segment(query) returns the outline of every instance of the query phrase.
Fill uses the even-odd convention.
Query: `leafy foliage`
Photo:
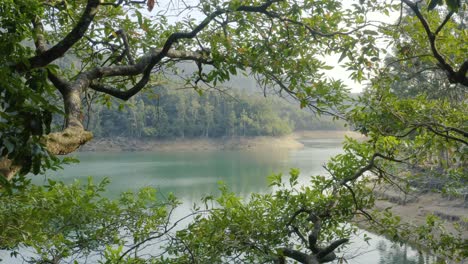
[[[148,188],[142,189],[135,193],[123,193],[118,200],[112,200],[101,196],[109,180],[105,180],[95,185],[90,177],[87,183],[83,185],[78,182],[68,185],[50,180],[47,186],[26,185],[21,191],[10,194],[3,190],[0,192],[1,224],[1,230],[0,234],[1,248],[10,250],[12,255],[22,254],[21,248],[30,248],[35,253],[30,260],[34,262],[50,261],[57,263],[67,259],[88,257],[109,247],[117,247],[128,242],[138,243],[151,236],[164,232],[171,212],[179,203],[172,195],[162,202],[157,199],[155,190]]]
[[[59,167],[59,160],[53,155],[70,153],[92,138],[83,125],[83,103],[95,98],[106,105],[115,97],[128,101],[159,75],[177,73],[176,63],[183,60],[195,61],[199,70],[184,78],[198,93],[203,93],[201,82],[210,87],[229,80],[239,72],[250,72],[262,87],[287,93],[298,101],[302,108],[308,107],[318,114],[328,113],[345,120],[357,130],[368,136],[362,143],[348,138],[343,153],[331,159],[326,168],[328,174],[311,177],[309,185],[298,185],[298,170],[291,170],[288,186],[279,174],[270,177],[274,190],[266,194],[253,194],[249,201],[243,202],[223,187],[220,197],[206,199],[206,214],[199,214],[198,207],[191,224],[173,233],[175,226],[170,224],[171,211],[178,204],[174,197],[159,203],[152,189],[144,189],[136,194],[124,193],[118,202],[101,197],[104,186],[90,182],[84,186],[51,182],[45,187],[29,185],[25,177],[18,178],[21,188],[8,188],[9,182],[2,177],[0,228],[1,246],[15,253],[21,247],[33,248],[36,254],[30,260],[56,263],[69,258],[90,256],[91,252],[100,252],[102,261],[136,263],[259,261],[270,262],[286,262],[286,257],[304,263],[323,263],[337,259],[336,253],[356,228],[350,222],[361,214],[373,229],[397,241],[413,241],[431,249],[438,255],[459,260],[467,257],[466,242],[460,235],[446,233],[433,215],[428,217],[426,225],[415,228],[404,224],[388,210],[369,212],[375,201],[370,186],[383,183],[408,187],[405,175],[417,171],[436,171],[450,183],[441,189],[457,192],[466,184],[467,107],[466,100],[467,75],[465,14],[467,5],[459,0],[389,3],[373,0],[344,5],[342,1],[227,1],[207,0],[185,8],[179,15],[182,19],[173,23],[163,9],[155,15],[141,13],[142,4],[152,11],[156,1],[70,1],[8,0],[0,2],[0,77],[2,81],[0,93],[0,172],[8,179],[21,167],[20,175]],[[194,104],[205,105],[204,130],[195,128],[193,134],[236,135],[240,131],[280,134],[287,131],[265,105],[255,103],[238,108],[226,101],[216,105],[224,109],[223,131],[213,132],[215,116],[213,95],[204,98],[176,97],[174,107],[178,135],[185,136],[185,125],[196,120]],[[352,105],[348,104],[347,88],[340,81],[325,74],[333,68],[328,58],[334,55],[350,73],[350,78],[359,82],[370,82],[367,91]],[[388,14],[405,6],[409,8],[395,25],[388,25],[367,19],[371,13]],[[158,239],[166,242],[161,251],[145,258],[141,248]],[[63,113],[65,125],[64,130],[50,135],[51,115]],[[141,132],[129,125],[130,136],[136,133],[156,134],[155,127],[143,125]],[[161,109],[146,111],[144,98],[137,101],[145,119]],[[389,52],[378,43],[385,40],[394,51],[385,61],[379,58]],[[249,127],[260,125],[254,114],[265,115],[270,122],[264,127]],[[193,20],[191,12],[198,12],[203,18]],[[63,112],[57,106],[59,100],[64,104]],[[445,80],[433,80],[446,74]],[[113,118],[103,117],[103,123]]]

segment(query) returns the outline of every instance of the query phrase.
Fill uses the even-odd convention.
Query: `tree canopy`
[[[461,0],[399,1],[301,1],[274,0],[175,2],[113,0],[5,0],[0,3],[0,110],[0,160],[2,212],[2,216],[1,247],[14,251],[23,246],[34,248],[38,256],[37,262],[59,263],[68,257],[87,256],[93,252],[103,252],[102,259],[111,263],[227,262],[231,261],[284,263],[288,258],[303,263],[324,263],[337,259],[335,250],[346,243],[354,227],[348,224],[359,215],[365,218],[373,229],[397,240],[415,241],[446,258],[462,259],[467,257],[466,241],[460,236],[443,232],[433,217],[428,218],[427,225],[415,228],[402,223],[388,212],[371,211],[374,199],[369,186],[384,183],[406,187],[409,179],[404,174],[417,175],[416,171],[448,180],[441,190],[457,194],[466,183],[467,127],[466,89],[468,85],[467,35],[466,22],[467,3]],[[290,95],[303,107],[344,120],[351,126],[368,137],[363,143],[348,138],[344,145],[345,153],[332,158],[326,166],[329,175],[311,177],[310,186],[302,186],[297,183],[298,171],[292,170],[287,181],[279,175],[271,176],[272,193],[253,194],[249,202],[242,202],[223,186],[221,196],[206,198],[217,205],[196,214],[188,227],[175,233],[169,220],[176,201],[172,196],[167,202],[156,202],[153,191],[143,190],[136,194],[124,194],[119,203],[99,198],[102,187],[89,183],[83,187],[52,182],[46,187],[30,186],[25,175],[42,173],[60,167],[61,160],[55,156],[71,153],[94,137],[83,125],[85,103],[94,100],[105,104],[116,99],[127,100],[146,90],[168,74],[178,74],[176,64],[182,60],[197,64],[198,71],[188,76],[182,75],[186,84],[202,94],[240,72],[251,74],[261,87]],[[349,78],[367,85],[365,92],[351,104],[347,88],[340,79],[328,74],[338,63],[349,71]],[[156,239],[170,240],[162,252],[145,259],[138,254],[141,245]],[[53,114],[63,114],[65,121],[62,131],[50,131]],[[388,23],[370,17],[401,13],[396,22]],[[78,205],[86,208],[83,220],[72,218]],[[37,215],[36,208],[52,208],[56,214]],[[37,234],[33,228],[43,225]]]

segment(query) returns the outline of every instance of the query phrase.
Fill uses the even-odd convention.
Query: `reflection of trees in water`
[[[412,248],[406,244],[402,246],[395,243],[390,243],[382,240],[377,244],[377,249],[380,253],[380,257],[379,264],[428,264],[435,263],[434,257],[427,253],[417,252]]]

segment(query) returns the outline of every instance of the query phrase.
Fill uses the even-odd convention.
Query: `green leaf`
[[[339,57],[338,63],[340,63],[346,56],[349,49],[348,46],[341,54],[340,59]]]
[[[135,13],[137,17],[138,25],[141,27],[143,23],[142,15],[141,12],[140,12],[137,10],[135,10]]]
[[[48,183],[50,187],[51,185],[51,187],[56,185],[57,183],[57,182],[51,179],[48,179]]]
[[[362,32],[368,35],[375,35],[373,36],[379,35],[379,33],[375,31],[371,30],[365,30]]]
[[[8,152],[7,154],[8,154],[13,152],[15,148],[13,143],[6,138],[6,139],[3,140],[3,145],[7,148]]]
[[[269,186],[280,186],[281,184],[282,174],[280,173],[278,174],[272,174],[267,177],[267,181]]]
[[[300,170],[296,168],[291,168],[290,171],[290,177],[289,181],[291,186],[293,186],[297,184],[297,180],[299,176],[300,172]]]

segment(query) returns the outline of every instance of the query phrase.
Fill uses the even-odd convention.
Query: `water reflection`
[[[114,198],[123,191],[132,190],[147,186],[152,186],[157,188],[163,193],[173,192],[184,203],[178,211],[185,214],[194,203],[199,203],[201,198],[208,195],[217,193],[218,182],[222,181],[228,185],[231,190],[240,195],[246,197],[253,192],[263,192],[268,190],[266,176],[280,172],[287,173],[290,167],[300,168],[301,172],[301,181],[306,185],[310,176],[320,174],[324,172],[323,166],[330,157],[342,152],[341,145],[342,139],[312,139],[303,141],[305,148],[293,151],[215,151],[193,152],[170,152],[150,153],[146,152],[118,153],[78,153],[81,164],[74,164],[66,167],[63,171],[49,177],[69,182],[78,179],[84,182],[88,176],[93,176],[96,182],[107,176],[111,179],[107,195]],[[401,263],[406,264],[429,264],[435,262],[428,256],[424,256],[407,246],[401,247],[394,245],[384,238],[362,231],[372,238],[369,245],[357,237],[351,239],[352,243],[343,254],[344,259],[353,264],[368,263],[391,264]],[[39,178],[35,178],[36,184],[43,181]]]
[[[80,163],[67,166],[64,170],[53,175],[49,175],[50,178],[59,179],[70,182],[76,179],[84,182],[88,176],[92,175],[96,182],[105,177],[110,178],[111,182],[108,188],[107,196],[114,197],[123,191],[132,190],[147,186],[152,186],[159,189],[164,193],[172,192],[182,199],[194,202],[207,195],[216,193],[220,180],[228,185],[231,190],[243,196],[247,196],[253,192],[263,192],[267,190],[266,176],[283,171],[287,171],[290,156],[288,152],[256,151],[208,151],[206,152],[126,153],[78,153]],[[44,182],[40,178],[34,180],[38,183]]]
[[[435,258],[429,254],[418,251],[416,251],[407,245],[401,245],[382,240],[378,242],[377,248],[379,252],[380,258],[378,263],[381,264],[427,264],[435,262]]]

